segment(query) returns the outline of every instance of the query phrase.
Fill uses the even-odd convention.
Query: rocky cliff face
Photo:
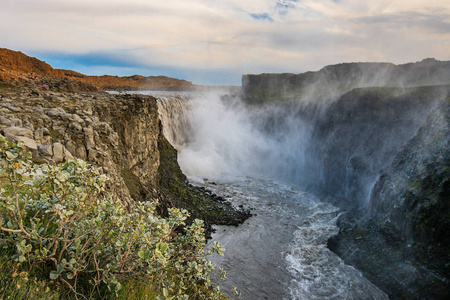
[[[329,247],[338,254],[347,262],[362,270],[369,279],[378,285],[389,294],[391,299],[445,299],[449,297],[449,284],[450,272],[448,263],[450,259],[448,251],[450,238],[449,182],[450,178],[449,167],[450,163],[449,158],[449,101],[448,97],[437,101],[436,105],[424,119],[418,130],[414,130],[411,138],[399,147],[391,162],[377,172],[379,176],[371,192],[369,203],[370,210],[352,211],[348,201],[344,206],[349,211],[339,221],[340,233],[329,241]],[[375,146],[379,142],[378,137],[374,136]],[[363,167],[359,172],[366,173]]]
[[[371,212],[382,226],[392,228],[415,250],[414,254],[424,260],[429,261],[450,275],[450,254],[448,250],[450,246],[450,119],[450,97],[440,101],[438,107],[429,115],[424,125],[419,129],[415,135],[396,156],[394,161],[383,171],[373,189],[370,201]]]
[[[310,159],[317,161],[317,169],[321,171],[322,175],[318,175],[311,184],[315,189],[354,205],[359,205],[367,207],[371,190],[380,171],[391,163],[395,156],[415,133],[424,122],[428,114],[437,104],[439,100],[446,98],[450,89],[446,86],[435,86],[415,88],[373,88],[357,89],[345,94],[337,100],[325,108],[323,113],[313,121],[313,133],[311,139]]]
[[[156,100],[150,97],[130,96],[117,97],[105,94],[73,94],[34,90],[22,89],[14,91],[4,92],[0,103],[2,114],[0,121],[3,134],[10,139],[18,141],[24,141],[26,146],[32,150],[35,161],[48,161],[54,163],[58,163],[71,158],[77,157],[102,167],[105,174],[112,179],[108,187],[110,191],[127,203],[133,203],[121,175],[123,170],[130,171],[141,179],[142,184],[149,187],[156,185],[156,179],[159,162],[158,142],[159,128]]]
[[[298,183],[340,206],[345,212],[339,220],[340,233],[329,241],[329,247],[338,254],[348,263],[353,264],[394,299],[446,299],[450,297],[449,240],[450,225],[449,164],[449,126],[450,62],[440,62],[430,59],[418,63],[397,66],[390,64],[344,64],[326,67],[320,71],[301,74],[275,74],[248,75],[243,77],[243,97],[249,104],[284,106],[288,107],[287,111],[294,111],[299,124],[307,124],[309,134],[301,145],[305,150]],[[269,132],[277,132],[282,127],[272,128],[282,123],[279,116],[275,121],[270,120],[266,122]]]
[[[237,224],[249,217],[248,213],[235,211],[229,204],[203,190],[190,186],[178,166],[176,150],[165,140],[158,114],[157,99],[150,96],[128,95],[111,95],[104,93],[64,93],[24,87],[0,88],[0,132],[10,140],[23,142],[32,151],[34,163],[58,163],[75,157],[80,158],[100,167],[110,179],[107,185],[107,193],[119,199],[131,207],[135,201],[158,199],[161,204],[160,209],[162,214],[166,213],[166,208],[174,206],[188,209],[194,217],[204,219],[208,228],[213,224]]]

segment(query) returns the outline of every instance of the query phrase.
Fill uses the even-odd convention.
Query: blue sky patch
[[[260,20],[266,20],[272,22],[273,22],[273,20],[268,13],[262,13],[260,14],[251,14],[249,15],[255,19]]]

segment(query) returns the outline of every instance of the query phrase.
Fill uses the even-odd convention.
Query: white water
[[[226,249],[225,257],[213,257],[214,262],[225,269],[228,275],[226,281],[216,281],[227,295],[231,295],[231,289],[235,287],[242,292],[242,299],[387,299],[386,295],[368,281],[355,269],[347,265],[336,255],[326,248],[328,238],[338,233],[336,222],[339,213],[337,208],[293,187],[277,182],[272,178],[281,178],[288,183],[290,176],[308,176],[307,172],[297,169],[304,165],[302,141],[306,144],[308,128],[302,124],[288,120],[285,124],[283,131],[268,136],[256,127],[258,114],[246,109],[241,103],[233,101],[224,102],[215,94],[198,94],[187,98],[168,97],[159,99],[161,117],[165,126],[171,126],[171,130],[165,131],[166,137],[179,151],[179,163],[184,173],[188,175],[192,183],[204,186],[224,197],[237,206],[241,205],[252,210],[254,216],[238,227],[217,226],[213,239],[222,243]]]

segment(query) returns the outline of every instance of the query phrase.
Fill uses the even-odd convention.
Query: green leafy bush
[[[135,281],[152,284],[160,295],[156,299],[220,299],[221,295],[219,288],[213,288],[210,281],[214,265],[205,258],[205,254],[217,253],[222,254],[223,250],[220,244],[214,243],[208,252],[204,251],[205,242],[203,222],[197,219],[190,225],[186,225],[187,211],[174,208],[170,209],[167,219],[155,214],[156,202],[139,202],[129,211],[117,200],[102,195],[103,185],[107,178],[94,167],[80,160],[71,160],[57,166],[31,164],[31,155],[23,145],[15,145],[0,135],[0,247],[12,255],[11,259],[28,272],[39,270],[47,276],[50,282],[60,282],[75,298],[102,297],[106,295],[117,294],[124,282]]]

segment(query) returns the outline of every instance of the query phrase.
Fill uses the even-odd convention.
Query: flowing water
[[[253,216],[239,227],[217,226],[212,240],[221,242],[226,249],[224,257],[213,256],[213,262],[227,271],[227,279],[215,281],[226,295],[230,295],[234,286],[240,291],[243,299],[389,299],[386,295],[362,276],[360,272],[348,265],[326,247],[327,239],[339,232],[336,223],[340,211],[330,204],[323,202],[290,183],[302,176],[308,176],[303,159],[308,129],[302,122],[284,122],[283,132],[269,135],[262,130],[257,121],[261,111],[254,114],[237,101],[224,101],[216,94],[203,94],[179,95],[157,94],[160,116],[163,123],[165,136],[179,151],[179,165],[193,184],[206,187],[215,193],[224,197],[234,205],[250,209]]]

